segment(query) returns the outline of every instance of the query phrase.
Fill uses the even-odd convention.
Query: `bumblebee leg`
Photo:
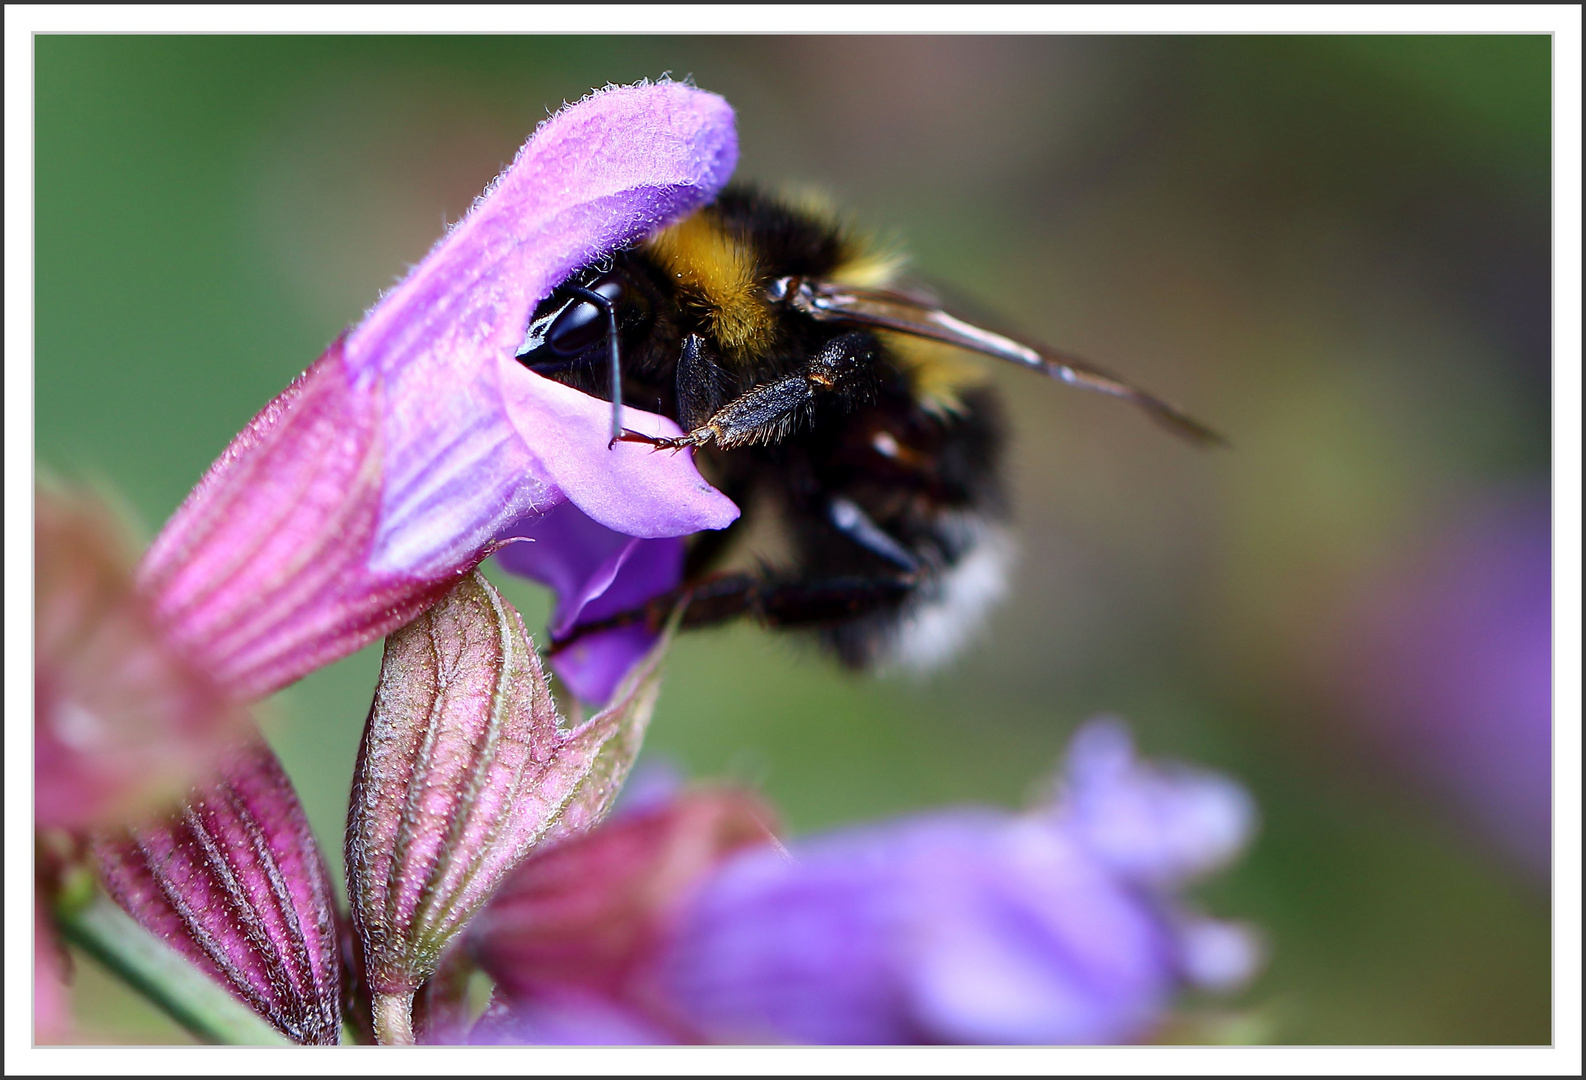
[[[552,642],[547,653],[552,655],[592,633],[640,623],[657,631],[680,602],[685,605],[682,627],[693,628],[714,625],[748,615],[770,628],[815,628],[845,622],[894,605],[919,586],[918,574],[898,573],[811,578],[734,573],[710,578],[668,592],[637,608],[578,626],[569,634]]]
[[[866,398],[872,390],[876,340],[868,333],[854,332],[833,338],[799,370],[755,387],[716,411],[708,420],[680,438],[662,439],[627,431],[618,437],[623,441],[642,442],[659,449],[676,449],[713,443],[725,450],[747,445],[779,443],[796,429],[821,395]]]
[[[679,422],[687,431],[705,425],[723,404],[718,363],[707,353],[705,339],[695,332],[685,336],[677,364],[675,380]]]
[[[691,627],[713,625],[747,614],[771,628],[818,627],[857,618],[899,602],[918,585],[918,575],[902,573],[871,575],[849,575],[825,578],[764,577],[743,573],[709,582],[694,591],[683,617],[683,625]]]
[[[886,559],[906,572],[915,573],[919,570],[919,560],[897,540],[883,529],[856,503],[845,497],[839,496],[831,499],[827,505],[827,517],[838,530],[865,549]]]

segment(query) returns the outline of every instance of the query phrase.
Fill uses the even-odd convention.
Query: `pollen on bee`
[[[651,254],[700,305],[709,321],[712,335],[728,353],[728,359],[743,360],[768,341],[774,330],[772,316],[756,285],[756,264],[751,248],[722,228],[710,213],[699,213],[657,234],[646,243]]]

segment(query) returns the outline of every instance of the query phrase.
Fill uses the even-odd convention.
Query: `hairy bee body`
[[[825,213],[794,207],[748,189],[730,187],[715,202],[636,246],[573,275],[536,309],[517,359],[533,370],[614,402],[612,440],[699,451],[701,471],[748,512],[733,528],[692,538],[682,587],[640,608],[576,627],[554,650],[581,635],[643,619],[653,627],[681,601],[685,627],[750,615],[773,627],[814,629],[842,661],[856,668],[895,662],[926,669],[954,653],[1002,590],[1010,550],[1001,480],[1001,425],[996,401],[965,353],[1005,360],[1074,387],[1125,400],[1181,437],[1202,446],[1223,444],[1222,436],[1163,400],[1079,357],[973,324],[892,281],[896,261],[866,246]],[[791,548],[785,564],[732,573],[718,569],[733,540],[753,518],[769,513],[782,518]],[[685,434],[665,439],[628,431],[621,423],[623,401],[675,418]]]
[[[932,667],[953,653],[999,594],[1011,549],[1001,477],[1002,424],[995,396],[949,348],[884,329],[819,319],[777,300],[777,282],[802,281],[875,288],[889,285],[893,261],[877,254],[827,216],[796,208],[749,189],[729,188],[716,202],[644,243],[576,274],[537,310],[519,359],[534,370],[597,396],[611,399],[609,323],[615,321],[622,402],[671,417],[695,437],[701,472],[746,510],[733,529],[693,537],[684,573],[691,596],[684,624],[703,625],[747,614],[773,627],[813,630],[846,665]],[[734,574],[717,572],[735,537],[763,513],[781,518],[789,552],[787,564]]]

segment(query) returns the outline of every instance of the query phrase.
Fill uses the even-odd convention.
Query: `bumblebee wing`
[[[1081,358],[973,325],[919,296],[885,290],[856,288],[825,283],[787,281],[781,291],[790,305],[817,320],[871,326],[944,343],[1024,366],[1076,387],[1128,400],[1178,435],[1200,445],[1228,445],[1224,437],[1176,407]]]

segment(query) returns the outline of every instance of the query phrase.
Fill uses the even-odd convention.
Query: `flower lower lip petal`
[[[662,538],[727,527],[739,516],[738,506],[703,480],[693,463],[691,450],[673,454],[633,443],[610,444],[610,404],[540,376],[503,357],[500,376],[505,407],[515,427],[523,435],[550,481],[589,517],[614,531],[641,538]],[[624,407],[624,423],[630,429],[657,436],[672,437],[683,433],[669,418]]]

